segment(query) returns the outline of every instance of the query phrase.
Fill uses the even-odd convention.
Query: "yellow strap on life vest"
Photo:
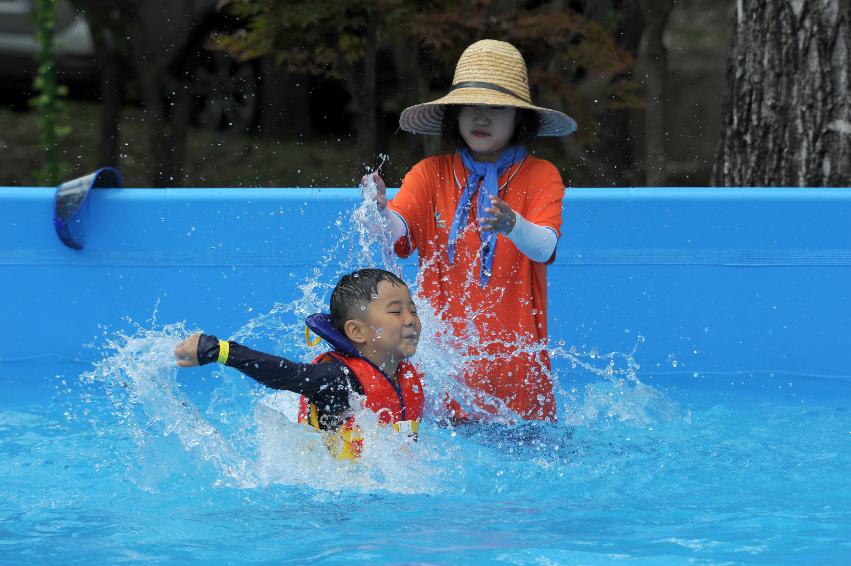
[[[318,412],[316,407],[313,403],[309,403],[309,408],[308,423],[316,429],[321,431],[318,419]]]
[[[357,451],[354,447],[354,442],[362,442],[363,438],[360,429],[356,426],[352,429],[348,429],[343,426],[334,431],[326,431],[321,429],[319,422],[318,411],[315,404],[310,403],[306,424],[314,428],[323,435],[323,441],[332,456],[338,459],[353,460],[358,457]]]
[[[341,427],[336,431],[326,434],[324,440],[327,447],[334,458],[345,460],[354,460],[359,458],[359,452],[355,447],[355,443],[362,443],[363,439],[361,431],[359,427],[355,426],[350,429]]]
[[[314,339],[316,340],[311,340],[309,327],[305,326],[305,340],[308,346],[313,347],[319,344],[322,338],[318,336]]]
[[[323,434],[323,441],[333,457],[345,460],[354,460],[359,457],[358,450],[354,446],[363,442],[362,430],[356,425],[351,428],[340,426],[336,431],[324,431],[320,428],[317,408],[314,403],[310,403],[307,419],[307,424]],[[393,428],[395,432],[414,436],[418,435],[420,420],[407,420],[393,423]]]

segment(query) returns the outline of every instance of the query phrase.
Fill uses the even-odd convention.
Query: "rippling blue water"
[[[562,421],[557,425],[492,426],[450,430],[429,423],[414,448],[392,449],[355,465],[334,463],[321,452],[311,453],[304,431],[261,409],[261,389],[235,372],[214,373],[206,367],[188,375],[166,368],[169,337],[160,339],[145,375],[154,388],[140,393],[137,384],[78,379],[88,368],[69,363],[59,375],[43,373],[38,364],[13,366],[4,378],[0,411],[0,563],[118,563],[131,561],[245,563],[369,561],[387,563],[476,563],[481,562],[594,564],[627,561],[642,563],[797,563],[842,564],[851,561],[851,421],[848,380],[784,375],[700,376],[668,375],[651,379],[648,391],[560,366]]]

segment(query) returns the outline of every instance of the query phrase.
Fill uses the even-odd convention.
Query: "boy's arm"
[[[175,354],[181,366],[203,365],[213,362],[219,362],[238,370],[266,386],[274,389],[291,391],[303,395],[325,413],[334,414],[347,410],[349,406],[349,393],[353,390],[358,393],[363,393],[360,383],[351,379],[341,364],[335,361],[324,362],[316,364],[303,364],[254,350],[236,342],[220,340],[214,336],[202,334],[195,334],[176,347]],[[194,360],[190,351],[195,345]]]

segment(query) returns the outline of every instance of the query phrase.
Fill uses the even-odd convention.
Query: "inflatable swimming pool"
[[[365,261],[384,262],[380,241],[357,221],[359,191],[344,189],[99,189],[91,192],[84,249],[69,249],[58,239],[52,222],[54,190],[0,187],[0,283],[5,303],[0,335],[0,562],[255,562],[302,561],[580,563],[786,562],[843,563],[851,560],[851,414],[851,349],[847,346],[851,317],[851,192],[839,189],[570,189],[566,198],[564,234],[549,274],[551,345],[554,352],[560,414],[559,425],[490,426],[463,431],[429,426],[412,455],[382,454],[352,470],[305,452],[309,439],[265,409],[264,391],[238,374],[209,367],[178,374],[168,356],[177,336],[195,327],[294,357],[307,355],[299,318],[323,303],[339,272]],[[401,262],[405,278],[415,281],[416,262]]]

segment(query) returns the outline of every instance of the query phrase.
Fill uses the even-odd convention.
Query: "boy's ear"
[[[348,319],[344,325],[344,333],[351,342],[355,344],[365,344],[367,340],[366,337],[366,333],[365,322],[355,319]]]

